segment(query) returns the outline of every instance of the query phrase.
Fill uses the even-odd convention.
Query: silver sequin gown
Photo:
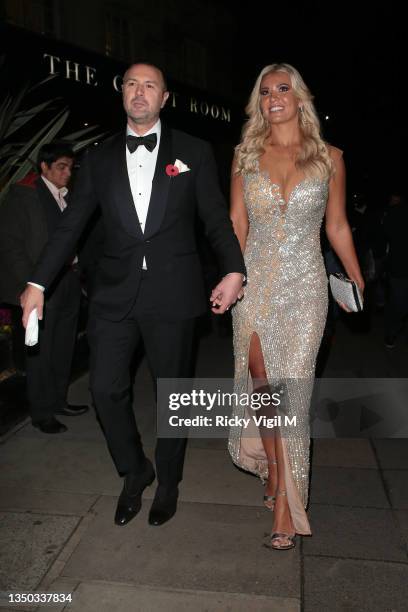
[[[279,186],[271,182],[268,173],[259,170],[258,162],[254,172],[243,175],[244,197],[249,219],[249,231],[246,244],[245,259],[247,270],[247,283],[244,299],[233,308],[235,375],[235,393],[248,394],[253,389],[248,370],[248,356],[251,337],[254,332],[259,335],[268,381],[271,388],[282,392],[281,414],[291,419],[296,415],[296,426],[283,426],[279,428],[285,460],[285,482],[292,519],[297,533],[310,534],[310,529],[305,510],[308,498],[309,472],[309,410],[314,379],[315,363],[326,320],[328,295],[328,283],[320,247],[320,230],[328,195],[328,181],[316,178],[305,179],[296,185],[286,203],[281,194]],[[236,465],[267,479],[268,467],[258,427],[252,423],[249,428],[231,427],[228,449]],[[246,406],[236,405],[233,413],[239,417],[248,417]]]

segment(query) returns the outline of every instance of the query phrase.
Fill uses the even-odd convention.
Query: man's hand
[[[23,315],[22,320],[24,328],[27,328],[28,319],[31,312],[35,308],[37,308],[38,318],[41,321],[43,317],[43,313],[44,295],[42,291],[36,287],[28,284],[26,288],[20,297],[20,303],[23,309]]]
[[[216,314],[222,314],[227,310],[239,299],[243,296],[242,284],[243,282],[243,275],[240,273],[228,273],[213,290],[211,294],[210,301],[212,304],[212,312]]]

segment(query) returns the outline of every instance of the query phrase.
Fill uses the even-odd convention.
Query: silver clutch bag
[[[330,274],[329,281],[332,294],[335,300],[342,303],[353,312],[361,312],[363,309],[363,299],[360,291],[356,283],[340,273]]]

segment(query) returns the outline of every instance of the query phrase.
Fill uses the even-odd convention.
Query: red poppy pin
[[[176,176],[180,173],[187,172],[191,170],[188,166],[178,159],[177,158],[174,164],[168,164],[166,167],[166,174],[171,177]]]
[[[178,175],[180,171],[179,170],[176,166],[172,164],[168,164],[166,167],[166,174],[171,177],[176,176]]]

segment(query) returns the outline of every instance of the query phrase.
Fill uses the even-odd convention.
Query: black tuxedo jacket
[[[120,320],[128,314],[136,298],[141,276],[143,257],[146,257],[149,274],[153,280],[155,311],[160,315],[176,318],[187,318],[200,315],[209,306],[209,297],[205,294],[195,235],[195,220],[197,213],[203,221],[207,236],[217,256],[222,276],[230,272],[246,272],[239,244],[233,231],[224,199],[220,191],[215,163],[209,144],[182,132],[168,128],[162,123],[161,137],[144,234],[141,230],[131,192],[126,163],[126,137],[125,130],[86,154],[77,177],[69,206],[43,254],[31,280],[47,288],[72,249],[87,219],[99,203],[102,211],[105,233],[104,247],[92,285],[90,304],[93,313],[110,320]],[[191,170],[172,177],[166,173],[166,166],[174,163],[178,158]]]
[[[33,185],[16,184],[11,187],[4,203],[0,208],[0,301],[20,305],[19,297],[25,288],[27,281],[31,280],[36,265],[45,246],[63,216],[58,208],[53,196],[42,179],[38,179]],[[57,307],[60,298],[64,300],[61,281],[68,271],[68,267],[63,267],[64,263],[69,257],[63,260],[47,294],[47,301],[49,306]],[[70,252],[72,262],[75,243]]]

